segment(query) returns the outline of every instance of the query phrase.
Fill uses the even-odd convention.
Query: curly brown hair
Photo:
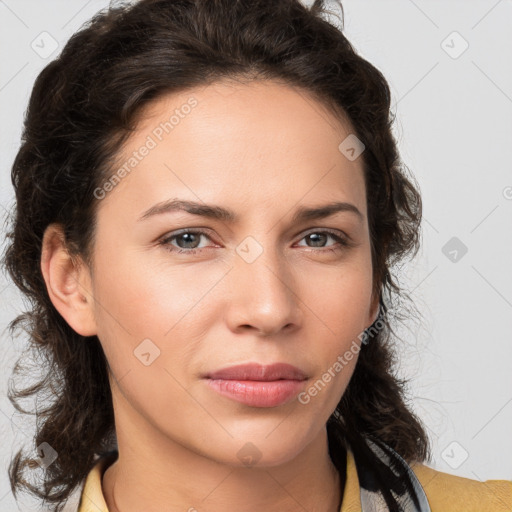
[[[421,197],[406,166],[401,162],[392,132],[390,89],[382,73],[357,53],[340,30],[324,16],[329,13],[322,0],[316,0],[309,8],[296,0],[143,0],[129,5],[116,5],[99,12],[71,37],[58,57],[44,68],[35,81],[26,114],[21,145],[11,169],[16,202],[3,262],[15,284],[30,301],[31,309],[16,317],[9,325],[10,333],[23,326],[30,344],[43,359],[45,375],[34,385],[20,390],[10,386],[9,398],[18,411],[29,414],[19,403],[20,398],[51,396],[46,407],[36,411],[37,429],[35,445],[47,442],[59,455],[45,471],[42,485],[31,485],[23,476],[25,469],[38,466],[36,457],[17,451],[8,469],[13,495],[21,488],[53,504],[56,511],[87,474],[99,456],[115,447],[114,415],[108,377],[108,364],[97,336],[81,337],[66,322],[52,305],[40,268],[43,231],[50,223],[61,223],[69,252],[89,263],[94,239],[96,202],[94,192],[113,172],[116,155],[137,125],[137,116],[145,105],[161,95],[209,84],[222,78],[275,79],[306,91],[338,114],[348,117],[355,134],[366,145],[362,157],[366,187],[373,271],[373,294],[380,299],[382,326],[362,348],[353,374],[343,397],[327,423],[331,458],[342,469],[341,447],[358,445],[362,433],[380,438],[409,462],[430,460],[429,440],[422,424],[406,404],[406,381],[396,377],[395,333],[392,324],[410,316],[414,304],[390,270],[407,255],[417,255],[422,209]],[[19,359],[11,378],[23,370]],[[396,314],[394,322],[389,315],[392,307]]]

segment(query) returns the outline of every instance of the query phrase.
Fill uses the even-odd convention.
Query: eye
[[[336,251],[344,248],[350,246],[350,244],[348,240],[342,236],[336,231],[328,230],[319,230],[315,231],[312,231],[305,235],[302,240],[308,240],[316,245],[311,246],[307,247],[318,247],[323,248],[328,251]],[[326,242],[329,237],[333,239],[337,242],[337,245],[324,247],[322,244]]]
[[[165,249],[178,254],[194,254],[210,247],[212,246],[200,247],[200,242],[202,237],[211,240],[207,232],[199,230],[185,229],[181,231],[164,238],[159,242]],[[312,249],[319,248],[319,252],[335,252],[351,246],[351,242],[337,231],[329,230],[310,231],[300,240],[307,240],[316,245],[306,246]],[[338,242],[331,246],[322,246],[330,238]]]
[[[211,239],[205,231],[187,229],[165,238],[159,242],[162,245],[168,250],[172,252],[194,254],[204,248],[199,248],[199,242],[202,236]],[[170,243],[175,239],[178,244],[178,248]]]

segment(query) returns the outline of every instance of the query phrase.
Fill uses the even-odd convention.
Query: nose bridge
[[[295,324],[300,321],[300,311],[293,280],[293,273],[289,271],[288,265],[277,245],[272,241],[273,237],[271,232],[264,235],[248,236],[239,243],[235,250],[234,267],[232,274],[234,294],[233,309],[234,315],[231,320],[239,324],[248,324],[260,330],[268,332],[275,332],[290,323]]]

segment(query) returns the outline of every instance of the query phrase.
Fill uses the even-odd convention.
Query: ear
[[[66,247],[62,225],[53,223],[46,228],[43,236],[41,256],[41,269],[50,299],[55,307],[72,329],[82,336],[91,336],[97,333],[96,324],[94,316],[94,299],[92,293],[92,281],[89,269],[81,259],[71,256]]]
[[[373,300],[370,308],[368,324],[367,327],[370,327],[377,319],[379,315],[380,310],[379,305],[379,300],[380,298],[378,294]]]

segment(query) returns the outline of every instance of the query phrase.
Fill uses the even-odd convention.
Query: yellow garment
[[[484,482],[457,476],[435,470],[423,464],[410,464],[412,469],[418,478],[426,494],[432,512],[512,512],[512,480],[488,480]],[[107,462],[114,459],[101,458],[88,474],[82,492],[78,512],[109,512],[102,491],[101,480],[104,472],[108,466]],[[361,512],[360,491],[354,457],[351,451],[347,449],[347,475],[341,508],[339,512]]]

